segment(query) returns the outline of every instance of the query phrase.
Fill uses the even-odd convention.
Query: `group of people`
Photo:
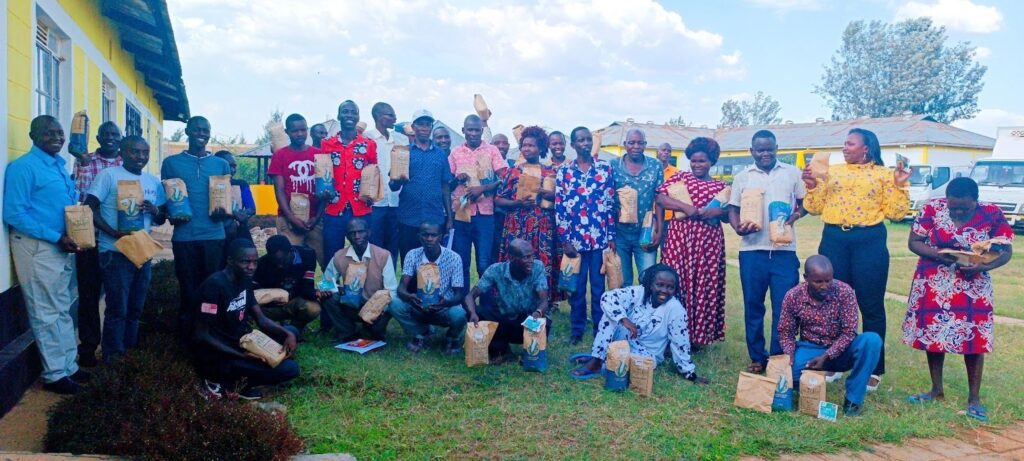
[[[721,154],[716,140],[698,136],[685,149],[686,171],[671,165],[672,146],[658,146],[656,157],[648,156],[645,131],[631,127],[623,138],[624,156],[598,159],[591,130],[578,126],[567,135],[531,125],[516,134],[520,158],[510,159],[508,136],[489,134],[489,112],[466,116],[461,130],[466,142],[451,147],[451,136],[426,109],[414,112],[408,129],[395,131],[397,118],[391,105],[377,102],[371,110],[373,126],[361,126],[359,106],[347,100],[338,107],[339,132],[333,136],[294,113],[283,124],[291,144],[274,151],[269,168],[278,204],[277,230],[260,257],[246,229],[255,207],[251,200],[236,210],[209,210],[208,177],[234,174],[233,159],[207,152],[211,123],[201,116],[187,121],[188,150],[164,159],[160,178],[185,181],[193,217],[171,220],[176,274],[181,292],[178,333],[194,347],[207,392],[258,398],[260,385],[284,382],[300,373],[292,358],[273,368],[243,351],[238,344],[254,323],[293,354],[309,323],[319,318],[321,331],[339,341],[384,338],[392,317],[406,330],[410,352],[424,350],[432,330],[445,329],[443,350],[460,354],[466,325],[488,319],[499,324],[490,348],[492,364],[513,358],[510,344],[523,343],[523,323],[530,317],[551,324],[550,312],[568,299],[571,346],[593,333],[592,353],[573,355],[571,377],[584,380],[599,374],[610,341],[628,339],[632,353],[671,360],[684,378],[703,385],[690,354],[725,338],[726,224],[741,237],[738,255],[750,373],[763,373],[770,355],[789,355],[795,381],[804,369],[827,370],[835,380],[849,371],[844,412],[859,415],[867,392],[877,389],[885,372],[886,314],[884,304],[889,263],[885,219],[900,220],[908,213],[908,169],[884,167],[878,137],[864,129],[850,130],[843,145],[843,162],[831,165],[825,176],[778,161],[776,135],[764,129],[753,134],[750,151],[754,163],[737,174],[731,186],[710,175]],[[91,307],[104,286],[108,302],[102,337],[103,360],[112,361],[138,342],[138,321],[150,277],[149,263],[136,268],[112,244],[122,234],[108,224],[116,217],[116,184],[123,178],[142,180],[146,226],[169,219],[160,181],[142,171],[148,160],[148,145],[138,136],[125,137],[109,122],[99,127],[95,153],[77,152],[73,180],[60,157],[64,134],[57,120],[42,115],[31,123],[32,151],[9,166],[4,198],[4,222],[12,227],[12,253],[43,359],[46,388],[58,392],[74,392],[89,376],[76,365],[94,357],[100,330]],[[996,206],[978,203],[977,185],[965,177],[951,181],[946,198],[930,201],[912,227],[909,248],[920,257],[902,333],[904,342],[927,353],[934,388],[909,398],[916,403],[943,399],[942,366],[944,353],[965,354],[970,384],[968,415],[988,418],[979,396],[983,359],[992,343],[992,285],[988,272],[1010,261],[1012,231]],[[795,235],[781,242],[773,237],[769,226],[789,227],[807,214],[820,215],[825,225],[817,255],[805,260],[802,283]],[[63,206],[82,202],[97,210],[98,252],[80,251],[64,231]],[[964,265],[939,249],[963,250],[998,236],[991,262]],[[80,345],[76,344],[68,288],[75,258],[78,264]],[[374,199],[361,194],[363,169],[378,168],[386,191]],[[383,289],[390,295],[386,310],[370,322],[360,316],[360,308]],[[606,291],[605,271],[610,254],[621,260],[623,287]],[[330,187],[317,187],[317,155],[329,154],[332,167]],[[408,174],[391,175],[392,150],[408,147]],[[254,289],[286,289],[290,300],[258,304]],[[560,272],[563,258],[580,259],[575,284],[567,284]],[[309,217],[298,215],[289,204],[295,193],[309,197]],[[757,202],[761,222],[745,221],[743,207]],[[765,339],[766,296],[771,304],[770,335]],[[470,288],[470,270],[474,260],[479,281]],[[760,202],[745,201],[751,192],[760,194]]]

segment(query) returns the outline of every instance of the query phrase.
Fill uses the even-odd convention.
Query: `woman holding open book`
[[[921,215],[914,221],[909,238],[909,249],[920,257],[911,287],[906,315],[903,325],[903,342],[926,353],[932,384],[931,391],[910,396],[908,400],[913,403],[924,403],[944,399],[942,378],[945,353],[964,354],[969,388],[967,415],[987,422],[987,410],[981,405],[979,394],[982,376],[984,354],[992,352],[993,326],[993,288],[989,271],[1004,265],[1011,259],[1013,231],[997,205],[986,203],[978,204],[978,186],[971,178],[956,178],[947,185],[946,197],[930,201],[923,206]]]
[[[680,276],[680,297],[687,312],[691,345],[698,347],[724,340],[725,318],[725,251],[724,236],[720,220],[724,213],[723,206],[729,201],[715,198],[727,187],[725,183],[710,176],[710,169],[718,160],[721,151],[718,143],[711,138],[699,137],[693,139],[684,151],[692,171],[679,171],[657,189],[656,216],[662,216],[665,210],[675,211],[675,217],[669,223],[662,252],[662,262],[677,271]]]
[[[898,164],[894,171],[884,166],[879,140],[873,132],[856,127],[848,133],[842,150],[845,163],[825,166],[825,173],[809,165],[802,176],[808,191],[803,204],[808,214],[819,215],[825,224],[818,252],[829,259],[833,265],[835,278],[853,286],[863,320],[863,331],[877,333],[884,341],[886,326],[884,301],[889,271],[889,254],[887,246],[887,231],[883,220],[903,220],[909,209],[909,192],[907,187],[910,173],[906,165]],[[885,371],[884,348],[868,384],[868,391],[876,391]]]
[[[554,190],[544,190],[541,186],[544,178],[549,177],[553,179],[555,174],[553,168],[541,164],[539,160],[547,154],[548,135],[540,127],[532,126],[524,129],[520,136],[520,150],[525,160],[523,164],[507,169],[498,188],[495,198],[495,204],[506,209],[506,214],[498,261],[501,262],[509,260],[509,243],[517,238],[530,242],[536,252],[536,256],[544,265],[549,287],[557,287],[556,276],[561,255],[557,242],[554,208],[541,208],[541,201],[555,201]],[[557,290],[549,290],[552,300],[562,299]]]

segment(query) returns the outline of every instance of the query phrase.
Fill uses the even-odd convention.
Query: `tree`
[[[271,138],[269,130],[269,125],[273,123],[279,123],[283,122],[283,115],[279,108],[275,108],[271,115],[269,120],[264,125],[262,128],[263,134],[254,140],[254,144],[259,145],[265,144],[270,142]]]
[[[780,103],[759,90],[752,101],[739,101],[731,99],[724,102],[722,106],[722,117],[719,127],[724,128],[737,127],[753,125],[767,125],[778,124],[783,121],[778,115],[781,109]]]
[[[943,123],[972,118],[980,111],[977,106],[978,96],[984,85],[982,79],[988,68],[975,62],[976,48],[966,41],[947,46],[946,27],[935,27],[929,18],[918,18],[895,23],[852,21],[844,32],[841,46],[825,69],[821,85],[815,87],[814,92],[822,96],[833,112],[832,116],[835,120],[855,118],[861,116],[882,117],[899,115],[908,112],[927,115]]]
[[[178,128],[171,134],[168,140],[172,142],[179,142],[183,140],[185,136],[184,129],[182,128]]]

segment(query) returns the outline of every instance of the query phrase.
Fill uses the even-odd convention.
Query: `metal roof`
[[[616,122],[602,130],[602,146],[619,145],[628,129],[634,127],[643,129],[647,136],[648,148],[654,148],[663,142],[667,142],[677,149],[683,149],[694,137],[703,136],[713,137],[720,144],[722,151],[741,151],[749,148],[752,135],[758,130],[767,129],[775,134],[780,149],[791,150],[822,148],[840,148],[849,130],[858,127],[867,129],[874,132],[883,146],[927,145],[983,149],[992,149],[996,139],[938,122],[926,115],[905,115],[885,118],[862,118],[838,121],[821,121],[806,123],[793,123],[716,129]]]
[[[181,65],[165,0],[101,0],[101,13],[112,21],[118,32],[122,48],[134,56],[135,67],[144,78],[147,86],[152,89],[155,99],[162,109],[164,119],[185,122],[190,116],[189,105],[182,77]]]

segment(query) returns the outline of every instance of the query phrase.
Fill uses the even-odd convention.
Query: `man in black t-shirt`
[[[259,258],[256,271],[253,280],[255,289],[266,289],[273,288],[286,290],[289,295],[289,302],[266,304],[260,306],[265,315],[276,322],[288,322],[297,328],[300,333],[304,330],[305,326],[320,315],[321,309],[314,285],[314,279],[317,262],[315,252],[307,246],[293,246],[285,235],[276,235],[269,238],[266,244],[266,254]]]
[[[211,275],[200,287],[200,305],[196,314],[195,339],[197,365],[204,382],[205,391],[212,397],[220,398],[226,392],[237,392],[240,398],[257,399],[262,396],[256,386],[277,384],[296,378],[299,373],[298,364],[291,358],[296,348],[296,331],[294,327],[283,327],[266,317],[256,303],[252,288],[252,277],[255,272],[258,254],[252,242],[242,239],[235,239],[228,247],[227,268]],[[272,368],[260,359],[248,354],[238,346],[240,338],[252,331],[249,321],[250,317],[254,320],[259,329],[272,338],[282,343],[288,357],[276,367]]]

